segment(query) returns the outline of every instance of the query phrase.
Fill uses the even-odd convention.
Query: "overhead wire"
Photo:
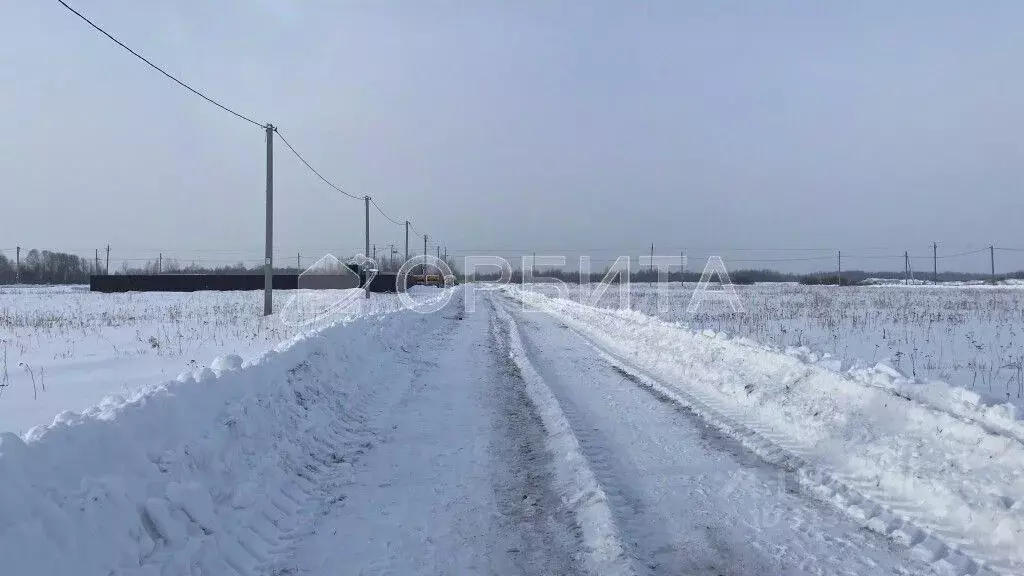
[[[350,193],[329,180],[308,162],[287,139],[280,129],[269,124],[265,125],[229,107],[223,103],[205,94],[153,62],[120,40],[63,0],[57,0],[62,6],[114,43],[164,76],[195,95],[240,119],[259,127],[272,129],[286,146],[300,161],[304,165],[322,181],[336,191],[350,198],[361,200],[365,198]],[[372,197],[371,199],[377,210],[386,218],[397,225],[405,224],[390,217]]]
[[[363,200],[363,197],[357,196],[346,191],[329,180],[318,171],[292,146],[281,132],[280,129],[274,129],[280,139],[293,154],[312,172],[321,180],[336,191],[352,199]]]
[[[163,75],[197,96],[240,119],[262,128],[264,125],[243,114],[232,109],[196,89],[165,70],[128,46],[95,23],[83,14],[69,5],[63,0],[57,0],[61,5],[119,46]]]
[[[373,197],[370,197],[370,201],[381,215],[394,224],[401,226],[404,226],[404,222],[399,222],[395,220],[388,215],[384,211]]]

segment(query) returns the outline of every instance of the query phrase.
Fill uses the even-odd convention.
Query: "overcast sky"
[[[848,268],[902,268],[902,261],[852,260],[857,254],[929,254],[933,239],[945,254],[987,246],[1024,247],[1024,33],[1024,2],[819,2],[433,1],[375,2],[272,0],[68,0],[71,4],[154,61],[242,113],[275,125],[324,174],[354,194],[372,194],[391,215],[440,240],[454,253],[491,249],[606,255],[645,252],[654,241],[660,254],[719,252],[736,259],[829,256],[840,247],[851,258]],[[127,54],[51,0],[0,2],[0,103],[3,119],[0,249],[17,245],[88,252],[111,243],[114,259],[167,253],[211,259],[260,258],[263,243],[265,146],[262,131],[189,94]],[[279,144],[276,149],[275,245],[283,255],[352,251],[362,245],[363,205],[325,187]],[[380,246],[403,242],[402,229],[372,215],[372,240]],[[942,263],[945,269],[986,270],[987,253]],[[1024,253],[998,252],[999,265],[1024,267]],[[825,262],[778,264],[782,269],[830,268]],[[791,252],[778,248],[821,248],[821,252]]]

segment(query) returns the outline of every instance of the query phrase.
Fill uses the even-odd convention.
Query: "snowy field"
[[[474,284],[473,289],[414,289],[417,301],[452,300],[431,314],[403,310],[396,295],[319,292],[295,307],[288,292],[275,294],[278,316],[260,319],[260,293],[93,295],[79,288],[10,288],[0,294],[0,329],[8,357],[0,415],[0,573],[37,575],[380,574],[875,574],[992,576],[1024,574],[1024,422],[999,385],[1017,345],[1021,291],[981,287],[810,288],[788,285],[739,287],[745,315],[713,303],[687,318],[688,290],[671,287],[660,311],[652,287],[634,286],[632,310],[609,310],[513,287]],[[983,361],[997,367],[986,380],[961,380]],[[297,327],[290,321],[327,312],[330,319]],[[964,348],[960,337],[969,332],[974,341],[998,350]],[[965,388],[922,378],[925,368]]]
[[[887,285],[856,287],[806,286],[795,284],[763,284],[735,287],[745,311],[735,312],[721,302],[708,302],[692,315],[686,309],[696,284],[668,284],[658,287],[636,282],[631,287],[630,301],[631,309],[700,330],[711,330],[783,349],[803,347],[815,355],[828,354],[849,366],[885,364],[910,379],[937,381],[976,392],[988,403],[1011,403],[1024,409],[1024,286],[950,285]],[[619,296],[613,285],[602,297],[598,306],[619,309]],[[567,292],[570,298],[578,301],[581,293],[574,287]]]
[[[111,394],[132,395],[142,388],[206,367],[218,356],[233,354],[249,359],[308,330],[309,326],[293,326],[281,321],[280,313],[265,319],[262,315],[262,291],[174,293],[139,293],[105,294],[88,292],[88,286],[1,286],[0,291],[0,431],[25,432],[33,426],[50,423],[60,411],[82,411]],[[376,313],[392,310],[399,305],[395,296],[375,294],[365,312]],[[274,311],[281,311],[296,293],[292,291],[275,291]],[[322,291],[327,299],[339,296],[336,291]],[[364,303],[358,298],[352,302],[360,306]]]

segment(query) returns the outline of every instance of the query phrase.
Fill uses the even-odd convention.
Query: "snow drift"
[[[359,319],[299,338],[244,365],[239,357],[221,357],[210,366],[150,388],[126,400],[112,398],[80,414],[64,412],[51,425],[31,430],[24,438],[8,433],[0,435],[0,556],[5,574],[42,576],[76,574],[255,574],[273,567],[275,558],[288,552],[290,539],[315,527],[317,509],[331,502],[351,466],[350,461],[364,449],[372,417],[392,401],[388,389],[411,380],[412,358],[418,354],[418,342],[431,340],[426,332],[439,326],[410,311]],[[386,364],[378,362],[382,356],[394,360]]]

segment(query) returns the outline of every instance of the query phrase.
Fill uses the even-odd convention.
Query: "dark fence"
[[[264,290],[264,276],[260,274],[225,274],[215,275],[193,274],[161,274],[159,275],[94,275],[90,277],[90,291],[108,293],[131,292],[179,292]],[[275,274],[272,279],[272,288],[276,290],[313,289],[343,289],[358,288],[363,283],[355,276],[326,274],[320,275]],[[395,274],[377,274],[370,283],[370,292],[396,292]]]

